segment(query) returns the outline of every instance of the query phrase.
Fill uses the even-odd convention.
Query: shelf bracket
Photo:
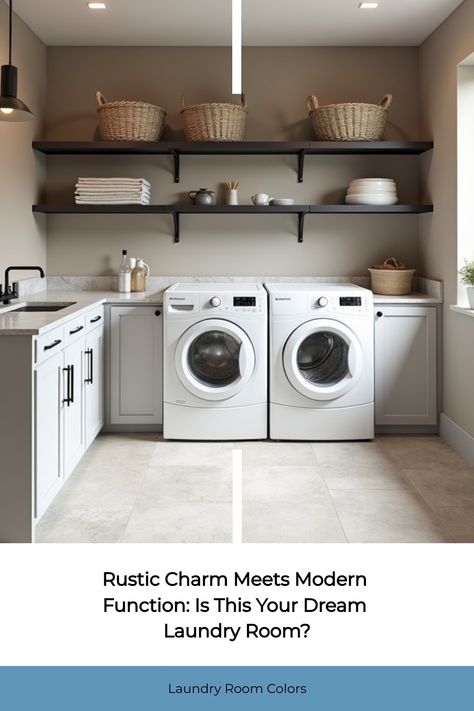
[[[176,150],[172,150],[172,152],[174,163],[174,182],[179,184],[180,180],[180,155],[178,151]]]
[[[179,243],[180,241],[180,214],[177,212],[173,212],[174,228],[174,243]]]
[[[299,213],[298,214],[298,243],[302,243],[303,242],[304,230],[304,221],[306,213],[305,212],[301,212]]]
[[[303,182],[304,172],[304,162],[306,153],[306,149],[302,149],[298,154],[298,182],[301,183]]]

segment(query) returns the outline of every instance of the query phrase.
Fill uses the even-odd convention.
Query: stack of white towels
[[[76,184],[75,199],[76,204],[93,205],[146,205],[150,204],[151,194],[151,186],[149,182],[142,178],[79,178]]]

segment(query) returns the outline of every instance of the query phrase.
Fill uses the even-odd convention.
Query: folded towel
[[[150,205],[150,200],[145,198],[141,199],[131,198],[99,199],[89,198],[82,198],[76,197],[75,200],[76,204],[81,205],[81,204],[98,205]]]
[[[141,178],[137,179],[129,178],[78,178],[77,185],[92,185],[96,186],[119,185],[145,185],[151,187],[150,182],[145,179]]]
[[[122,190],[124,191],[117,190],[103,191],[97,192],[93,190],[76,190],[74,194],[78,196],[103,198],[109,197],[151,197],[151,192],[148,190],[139,191],[129,190]]]

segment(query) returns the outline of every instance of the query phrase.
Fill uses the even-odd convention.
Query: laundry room
[[[0,2],[0,201],[2,220],[0,259],[0,543],[474,543],[474,380],[471,373],[474,342],[474,246],[470,224],[474,99],[474,0],[438,0],[323,3],[297,0],[291,13],[286,4],[176,0],[172,3],[9,0]]]

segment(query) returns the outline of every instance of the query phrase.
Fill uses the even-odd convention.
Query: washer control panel
[[[205,295],[201,304],[201,310],[222,313],[247,314],[261,314],[265,312],[266,300],[265,294],[256,296],[241,294],[243,295],[221,294],[220,296],[214,295],[210,297]]]

